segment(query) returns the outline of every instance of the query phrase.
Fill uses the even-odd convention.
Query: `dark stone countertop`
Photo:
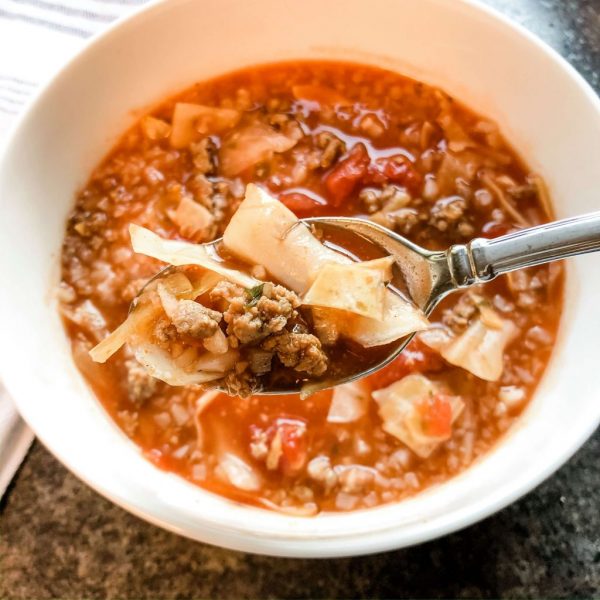
[[[600,597],[600,435],[599,431],[566,466],[533,493],[487,520],[460,532],[417,547],[373,556],[320,561],[268,558],[224,550],[189,541],[145,523],[103,499],[67,471],[36,442],[0,506],[0,598],[202,598],[438,597],[553,597],[580,598]],[[600,0],[487,0],[550,43],[581,71],[598,91],[600,87]]]

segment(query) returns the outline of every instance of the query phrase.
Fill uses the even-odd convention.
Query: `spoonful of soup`
[[[466,368],[484,379],[494,380],[502,369],[502,350],[514,335],[514,325],[500,318],[481,298],[478,318],[457,340],[444,331],[430,328],[426,315],[450,292],[490,280],[499,274],[600,248],[600,217],[592,215],[536,227],[491,240],[478,239],[442,252],[428,251],[377,224],[354,218],[314,218],[301,221],[276,199],[257,186],[249,185],[245,198],[219,240],[203,245],[164,239],[138,225],[130,225],[133,250],[169,264],[148,282],[134,300],[127,320],[89,352],[96,362],[105,362],[126,342],[149,374],[174,386],[199,385],[236,395],[300,393],[304,395],[363,377],[385,366],[397,356],[417,332],[448,361]]]

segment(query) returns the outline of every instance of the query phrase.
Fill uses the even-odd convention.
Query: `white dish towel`
[[[12,123],[41,85],[47,81],[65,62],[81,48],[87,38],[107,27],[111,22],[143,5],[148,0],[0,0],[0,144],[3,144]],[[4,493],[14,474],[25,456],[34,436],[19,416],[7,392],[0,382],[0,499]]]

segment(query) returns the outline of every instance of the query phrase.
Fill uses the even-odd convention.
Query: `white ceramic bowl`
[[[589,273],[599,265],[597,256],[576,259],[569,265],[565,309],[559,340],[548,372],[522,420],[494,450],[460,476],[404,502],[366,511],[301,519],[243,506],[209,493],[151,465],[111,421],[75,369],[50,290],[58,282],[60,249],[66,218],[77,190],[134,116],[133,109],[146,106],[194,82],[244,66],[293,58],[335,58],[379,65],[445,88],[475,109],[498,120],[511,141],[548,180],[559,217],[598,209],[600,181],[600,104],[594,93],[567,63],[531,35],[485,8],[464,0],[304,0],[300,2],[228,0],[173,0],[151,5],[94,40],[45,87],[18,124],[0,164],[0,270],[2,286],[0,301],[0,373],[23,415],[45,445],[80,478],[109,499],[149,521],[195,539],[245,551],[278,555],[323,557],[369,553],[418,543],[460,528],[485,517],[532,489],[564,462],[587,439],[600,421],[600,393],[597,383],[597,341],[600,337],[600,319],[596,310],[600,278]]]

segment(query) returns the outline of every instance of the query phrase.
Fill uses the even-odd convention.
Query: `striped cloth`
[[[0,143],[14,118],[31,97],[39,86],[47,81],[60,66],[80,49],[86,39],[108,26],[111,22],[143,5],[147,0],[0,0]]]
[[[12,123],[39,87],[49,79],[58,68],[80,49],[86,39],[105,28],[116,19],[130,13],[148,0],[0,0],[0,146],[3,142]],[[33,434],[19,417],[5,390],[0,383],[0,499],[26,453],[33,439]]]

